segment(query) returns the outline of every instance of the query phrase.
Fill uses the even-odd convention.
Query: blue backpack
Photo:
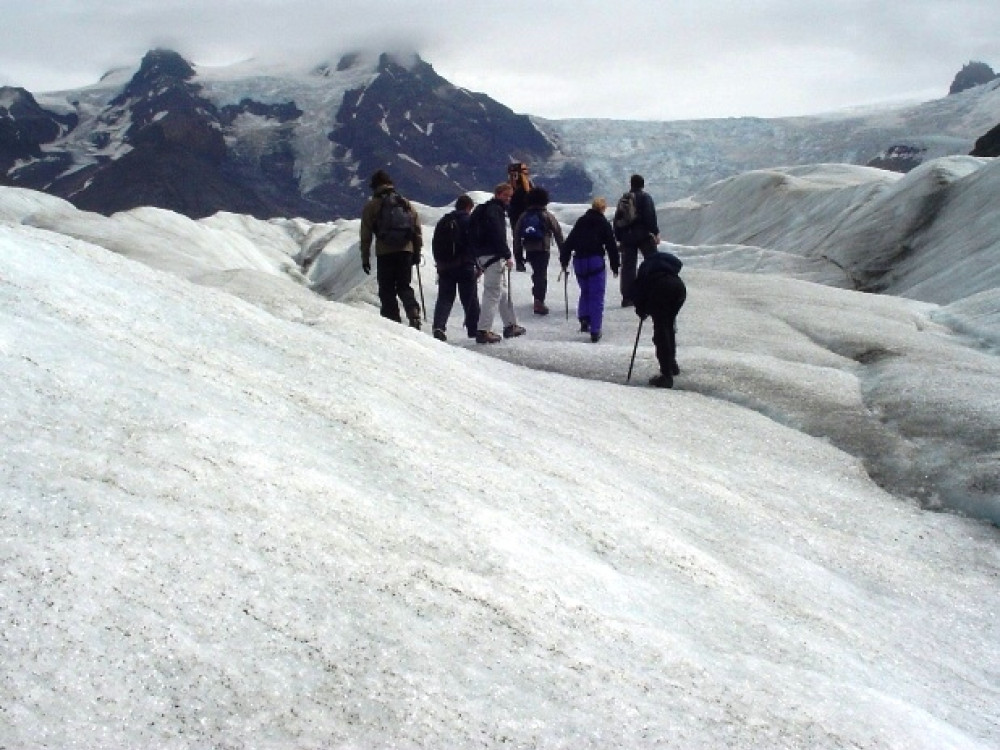
[[[522,245],[529,249],[541,249],[544,245],[544,241],[546,233],[545,219],[543,213],[540,209],[529,209],[524,212],[519,222],[520,227],[519,232],[519,237]]]

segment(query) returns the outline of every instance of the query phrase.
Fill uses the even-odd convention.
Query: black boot
[[[660,388],[672,388],[673,384],[673,380],[671,376],[666,374],[661,373],[650,378],[649,383],[652,386]]]

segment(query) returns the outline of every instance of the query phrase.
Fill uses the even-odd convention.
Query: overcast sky
[[[969,60],[981,60],[1000,70],[1000,17],[994,0],[654,0],[626,3],[586,0],[482,2],[445,0],[357,2],[325,0],[0,0],[0,85],[18,85],[37,93],[89,85],[114,66],[136,65],[148,48],[168,46],[198,65],[219,65],[252,57],[293,59],[312,65],[357,49],[413,48],[452,83],[487,94],[519,112],[552,118],[607,117],[630,119],[679,119],[753,115],[766,117],[807,114],[885,101],[930,99],[945,95],[954,75]]]

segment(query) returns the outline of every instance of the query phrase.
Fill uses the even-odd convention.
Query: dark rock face
[[[990,82],[998,77],[991,67],[986,63],[974,61],[969,61],[959,72],[953,81],[949,90],[949,94],[956,94],[978,85]]]
[[[62,134],[76,127],[78,120],[76,114],[62,115],[43,109],[29,92],[22,88],[0,87],[0,185],[3,177],[19,160],[41,161],[46,159],[40,146],[53,142]]]
[[[344,164],[332,171],[331,178],[309,192],[309,196],[324,203],[354,203],[356,214],[368,194],[367,177],[378,169],[385,169],[408,196],[432,205],[450,204],[460,193],[475,189],[488,189],[506,177],[506,165],[511,159],[541,164],[555,153],[553,147],[528,119],[487,97],[455,87],[437,74],[430,65],[418,59],[411,69],[400,65],[387,55],[381,55],[376,79],[363,89],[348,91],[338,112],[335,129],[329,134],[337,156],[350,153],[358,159],[353,175]],[[546,183],[558,191],[562,200],[585,200],[592,186],[582,169],[553,172]],[[345,56],[338,65],[338,71],[349,67],[355,61]],[[362,184],[351,186],[354,173]]]
[[[368,176],[377,169],[387,169],[406,196],[431,205],[446,205],[467,190],[486,189],[506,177],[506,164],[513,159],[531,162],[537,180],[567,202],[587,200],[593,185],[580,166],[562,164],[546,173],[544,164],[555,154],[552,145],[529,120],[485,96],[454,87],[418,57],[413,65],[403,65],[383,54],[366,87],[347,92],[334,116],[334,130],[328,134],[329,153],[306,190],[302,188],[303,156],[296,151],[296,136],[306,114],[296,102],[263,103],[246,96],[236,104],[216,105],[197,82],[193,66],[173,51],[155,50],[146,54],[136,74],[83,128],[77,115],[61,116],[41,109],[26,91],[8,90],[0,98],[0,180],[60,195],[82,208],[108,214],[142,205],[158,206],[196,218],[223,210],[263,217],[298,216],[317,221],[357,216],[368,195]],[[356,56],[345,56],[336,67],[339,72],[360,64]],[[330,68],[318,68],[312,75],[331,76]]]
[[[995,157],[1000,156],[1000,123],[976,141],[974,148],[970,155],[975,156]]]
[[[924,156],[926,149],[914,146],[901,144],[892,146],[877,157],[868,162],[867,166],[903,173],[910,171],[923,163]]]
[[[526,116],[519,116],[483,95],[470,93],[452,86],[421,61],[408,71],[383,54],[379,66],[379,75],[367,89],[347,92],[337,118],[337,126],[331,136],[338,144],[362,156],[358,169],[359,175],[367,175],[380,168],[386,169],[401,186],[419,184],[423,199],[436,204],[446,203],[470,186],[488,186],[504,178],[508,160],[540,161],[552,154],[553,148],[534,127]]]

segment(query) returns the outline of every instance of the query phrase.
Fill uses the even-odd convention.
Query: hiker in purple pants
[[[579,286],[580,292],[577,308],[577,316],[581,324],[581,332],[590,332],[592,338],[601,336],[607,276],[604,257],[595,255],[582,256],[578,255],[573,260],[573,269]]]
[[[574,269],[580,289],[578,316],[581,332],[590,333],[591,341],[596,344],[601,338],[607,276],[604,257],[606,253],[613,273],[617,279],[619,271],[619,253],[612,226],[605,216],[607,202],[602,196],[593,200],[591,208],[579,218],[570,232],[560,253],[560,261],[564,274],[568,271],[569,260],[573,257]]]

